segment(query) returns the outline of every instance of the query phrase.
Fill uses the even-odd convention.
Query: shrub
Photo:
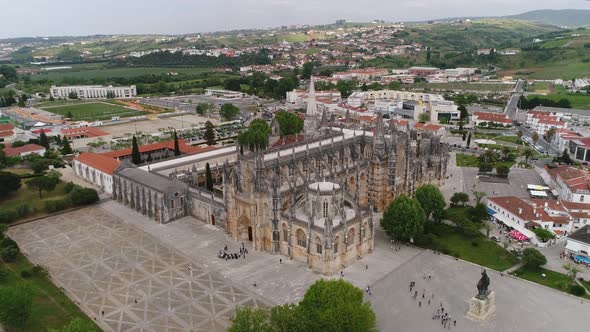
[[[64,210],[68,208],[70,203],[67,199],[60,199],[56,200],[49,200],[45,202],[45,210],[50,213],[52,213]]]
[[[28,270],[22,270],[20,274],[22,278],[27,279],[31,277],[32,275],[30,271]]]
[[[570,286],[569,292],[574,295],[578,296],[582,296],[586,294],[586,290],[582,286],[575,284]]]
[[[33,213],[34,212],[34,208],[29,204],[25,203],[16,207],[16,212],[19,218],[25,217]]]
[[[0,257],[3,261],[8,262],[12,262],[16,261],[16,259],[19,253],[19,249],[14,247],[6,247],[8,248],[4,248],[0,249]]]
[[[70,193],[77,185],[70,181],[65,184],[63,188],[65,193]]]
[[[0,223],[9,223],[15,221],[18,217],[18,215],[15,209],[0,209]]]
[[[526,267],[530,269],[537,269],[548,262],[546,258],[542,253],[537,250],[533,248],[527,248],[523,250],[523,257],[522,259],[525,266]]]
[[[471,244],[473,247],[476,247],[480,244],[478,242],[474,241],[472,241]]]
[[[0,269],[0,282],[1,282],[7,279],[7,278],[9,274],[8,272],[2,269]]]
[[[36,265],[31,269],[31,273],[35,276],[42,276],[47,275],[47,271],[41,266],[40,265]]]
[[[74,188],[70,194],[70,198],[72,202],[75,206],[92,204],[98,201],[99,199],[97,191],[94,189],[77,187],[79,188]]]
[[[1,240],[3,241],[0,241],[0,248],[5,248],[14,247],[18,248],[18,247],[17,243],[13,240],[7,237],[6,237]]]

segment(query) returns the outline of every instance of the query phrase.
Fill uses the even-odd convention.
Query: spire
[[[380,114],[378,114],[377,122],[375,132],[375,137],[379,137],[380,138],[384,137],[385,131],[384,123],[383,120],[383,116]]]
[[[313,77],[311,77],[310,80],[310,85],[308,95],[308,100],[306,113],[306,117],[312,116],[316,116],[318,115],[316,99],[314,83]]]

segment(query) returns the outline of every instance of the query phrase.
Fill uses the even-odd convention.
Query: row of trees
[[[520,108],[527,110],[533,109],[538,106],[556,107],[563,108],[572,108],[571,102],[567,98],[563,98],[557,101],[551,99],[539,97],[534,97],[529,99],[523,96],[519,99]]]
[[[342,279],[334,280],[325,280],[321,279],[314,283],[306,292],[302,300],[297,304],[288,304],[273,307],[269,309],[263,308],[239,307],[232,319],[232,326],[227,330],[231,332],[292,332],[315,331],[333,332],[340,331],[376,331],[376,317],[369,303],[363,300],[363,291]]]
[[[278,123],[281,137],[298,134],[303,130],[304,125],[304,121],[300,117],[295,114],[291,112],[284,111],[280,111],[275,114],[275,119]]]
[[[223,54],[218,57],[213,57],[205,55],[186,55],[181,52],[172,53],[167,51],[163,52],[157,52],[149,54],[136,58],[128,58],[128,64],[137,66],[182,67],[192,67],[213,68],[226,67],[237,68],[248,65],[263,65],[271,63],[268,50],[264,49],[257,53],[244,54],[237,57],[227,57]]]

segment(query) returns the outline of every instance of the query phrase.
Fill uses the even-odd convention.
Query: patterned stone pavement
[[[205,270],[202,265],[196,264],[145,232],[122,221],[101,207],[92,207],[11,228],[7,234],[14,239],[33,262],[47,268],[53,280],[91,317],[106,331],[225,331],[229,325],[229,320],[236,305],[264,306],[265,302],[255,295],[236,286],[216,273]]]

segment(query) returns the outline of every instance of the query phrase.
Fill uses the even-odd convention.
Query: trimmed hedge
[[[50,213],[52,213],[60,211],[67,209],[70,205],[70,203],[68,199],[59,199],[57,200],[47,200],[45,203],[45,210]]]

